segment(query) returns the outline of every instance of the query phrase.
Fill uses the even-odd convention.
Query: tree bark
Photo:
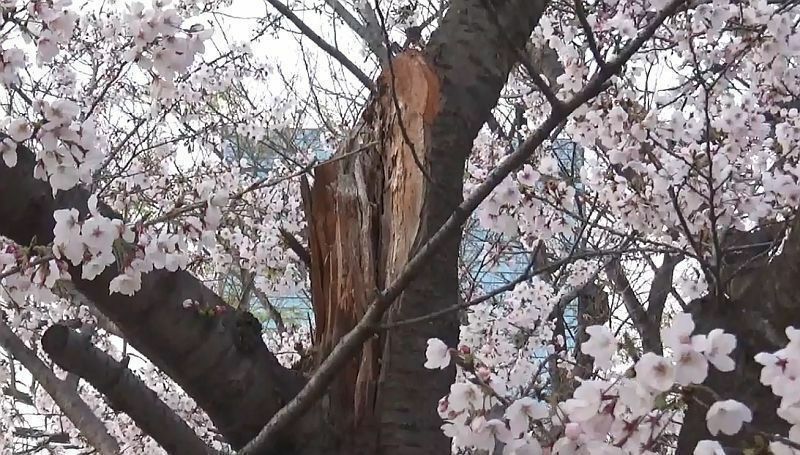
[[[658,316],[658,321],[652,320],[631,285],[626,275],[619,258],[614,258],[606,265],[605,270],[614,289],[621,297],[627,311],[630,316],[634,326],[638,333],[642,342],[642,347],[645,352],[654,352],[660,355],[663,351],[660,334],[660,313]]]
[[[720,372],[711,366],[704,384],[719,394],[721,399],[735,399],[747,405],[753,413],[753,422],[758,430],[786,435],[790,426],[776,415],[779,400],[769,388],[760,383],[761,365],[755,362],[754,356],[761,352],[774,352],[786,345],[785,327],[791,326],[800,327],[800,301],[796,289],[797,280],[800,275],[800,220],[794,220],[791,232],[785,241],[781,253],[771,259],[765,253],[766,247],[739,254],[735,260],[728,261],[723,277],[731,278],[723,296],[709,295],[690,304],[690,309],[694,317],[697,333],[706,333],[715,328],[720,328],[737,336],[737,345],[732,355],[736,363],[736,372]],[[712,437],[708,432],[705,419],[707,407],[716,400],[706,392],[698,390],[695,397],[704,404],[690,399],[679,438],[677,454],[691,454],[698,441],[705,439],[717,439],[726,447],[744,448],[753,445],[753,438],[746,431],[730,437]],[[780,234],[777,229],[761,229],[749,234],[737,233],[728,247],[741,247],[756,243],[763,243],[765,237],[780,244]]]
[[[141,290],[131,297],[119,294],[109,294],[109,282],[119,273],[113,265],[92,281],[82,280],[80,267],[69,267],[75,288],[92,301],[119,329],[130,343],[170,376],[206,411],[218,429],[233,447],[241,447],[252,438],[269,418],[302,387],[303,381],[299,374],[281,366],[262,342],[247,350],[237,346],[236,325],[224,323],[229,315],[208,317],[182,307],[182,302],[188,298],[208,307],[225,304],[220,298],[185,270],[172,273],[162,269],[143,275]],[[77,208],[83,215],[87,214],[88,191],[81,188],[59,193],[54,199],[49,184],[33,177],[34,158],[32,152],[21,145],[18,149],[18,163],[13,169],[0,165],[0,194],[8,195],[0,206],[0,234],[22,245],[30,245],[33,240],[39,245],[46,245],[53,241],[53,212],[60,208]],[[108,211],[107,216],[118,217]]]
[[[456,0],[423,53],[408,50],[387,64],[378,82],[378,94],[367,108],[359,134],[341,149],[338,156],[353,155],[317,168],[311,196],[309,222],[312,293],[315,313],[317,354],[320,362],[359,321],[378,290],[392,282],[421,245],[438,230],[461,201],[464,165],[480,127],[486,122],[513,65],[525,43],[544,9],[546,1],[507,1],[489,10],[482,0]],[[455,347],[458,334],[456,312],[427,322],[394,328],[365,342],[359,357],[354,358],[335,381],[329,395],[331,418],[344,438],[340,443],[359,453],[404,454],[440,454],[449,452],[450,441],[442,435],[435,404],[448,391],[454,372],[424,372],[426,341],[435,336]],[[454,234],[426,265],[384,317],[387,322],[419,316],[458,303],[457,260],[460,236]],[[418,385],[421,374],[427,374],[425,388]]]

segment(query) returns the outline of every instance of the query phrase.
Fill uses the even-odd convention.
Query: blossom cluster
[[[594,358],[597,375],[593,378],[574,377],[579,383],[569,397],[547,402],[528,395],[520,396],[482,362],[480,352],[473,353],[467,348],[451,349],[438,339],[429,339],[425,368],[447,368],[454,359],[462,371],[462,380],[453,384],[448,395],[439,402],[438,411],[445,423],[442,428],[458,447],[493,451],[498,442],[503,445],[503,454],[631,454],[654,453],[664,432],[674,428],[673,419],[679,411],[684,389],[702,384],[707,377],[709,364],[722,372],[731,372],[736,368],[731,355],[736,345],[736,337],[717,328],[706,334],[694,334],[695,326],[691,314],[679,313],[674,318],[672,325],[663,329],[661,335],[670,354],[665,357],[647,351],[632,366],[615,370],[609,361],[618,348],[618,341],[606,326],[590,326],[587,331],[591,337],[581,345],[581,350]],[[798,403],[794,372],[800,359],[798,330],[790,327],[786,332],[790,340],[787,347],[773,354],[763,353],[757,355],[756,360],[763,365],[761,381],[783,399],[777,413],[793,426],[788,436],[773,440],[770,447],[777,453],[795,453],[784,441],[800,442],[796,407]],[[736,399],[719,399],[707,405],[706,421],[710,435],[736,435],[752,422],[753,414],[746,405]],[[722,446],[715,440],[703,440],[696,446],[695,455],[721,454]]]

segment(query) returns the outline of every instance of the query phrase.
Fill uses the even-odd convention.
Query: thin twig
[[[595,251],[571,256],[552,263],[548,265],[534,269],[530,267],[524,272],[508,283],[469,301],[455,304],[437,311],[433,312],[417,317],[381,324],[377,329],[385,330],[426,321],[434,319],[446,314],[480,304],[506,292],[513,290],[519,284],[541,274],[554,271],[565,265],[578,260],[594,257],[619,255],[625,251],[620,249],[618,250]]]
[[[283,3],[278,0],[266,0],[291,22],[307,37],[319,47],[340,63],[347,69],[367,88],[372,92],[376,91],[372,78],[369,77],[340,51],[328,43],[309,27]]]
[[[575,0],[574,3],[575,14],[586,36],[588,46],[598,65],[602,69],[606,64],[599,47],[587,18],[586,13],[584,9],[582,0]]]

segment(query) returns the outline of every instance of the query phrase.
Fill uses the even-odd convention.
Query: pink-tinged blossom
[[[720,432],[727,435],[734,435],[740,431],[744,423],[749,423],[752,419],[752,414],[749,408],[742,403],[735,400],[729,399],[730,400],[718,401],[711,405],[706,414],[706,419],[709,432],[715,437]]]
[[[33,134],[33,130],[30,124],[26,120],[22,119],[15,119],[10,122],[8,129],[8,133],[12,140],[17,142],[21,142],[26,140],[30,138]]]
[[[582,433],[581,427],[578,423],[570,422],[565,427],[564,433],[566,437],[572,440],[578,440],[578,439]]]
[[[14,84],[18,83],[19,79],[18,71],[25,66],[25,54],[20,49],[13,48],[9,49],[3,49],[0,53],[0,81],[5,84]]]
[[[38,57],[41,62],[47,63],[53,60],[53,59],[59,52],[57,41],[57,39],[50,30],[43,30],[39,37],[37,47]]]
[[[85,221],[81,229],[81,239],[92,253],[111,253],[114,241],[118,238],[119,232],[110,219],[100,216],[93,216]]]
[[[682,345],[693,345],[692,334],[695,328],[695,325],[691,314],[687,313],[677,313],[673,318],[670,325],[661,329],[661,335],[664,346],[671,349],[675,349]]]
[[[581,343],[581,352],[593,357],[598,368],[605,369],[611,367],[611,360],[617,348],[617,341],[608,327],[599,325],[586,327],[586,332],[590,336],[589,340]]]
[[[141,288],[142,280],[141,272],[130,272],[126,270],[125,272],[113,278],[109,285],[109,289],[110,293],[118,293],[129,296],[133,295]]]
[[[0,156],[2,156],[3,161],[7,167],[12,168],[16,166],[18,157],[17,154],[17,145],[7,138],[0,142]]]
[[[503,449],[503,455],[543,455],[543,450],[541,444],[533,437],[528,438],[515,439],[507,443]]]
[[[527,164],[516,174],[517,181],[524,186],[529,188],[533,188],[539,180],[541,176],[531,165]]]
[[[708,370],[708,362],[704,356],[689,345],[683,345],[678,347],[673,351],[672,358],[675,364],[675,380],[679,385],[700,384],[706,379]]]
[[[504,415],[509,421],[509,425],[512,432],[517,435],[527,430],[531,420],[539,420],[549,417],[549,409],[544,403],[537,401],[529,397],[523,397],[513,402],[506,410]]]
[[[618,383],[617,390],[619,397],[615,411],[615,415],[621,415],[627,413],[633,417],[639,417],[648,413],[653,407],[655,399],[654,393],[648,388],[638,381],[625,378],[621,378]]]
[[[112,252],[100,252],[93,255],[90,260],[86,261],[82,264],[82,278],[88,280],[92,280],[106,269],[106,267],[114,263],[116,260]]]
[[[74,187],[79,182],[80,177],[74,164],[70,162],[71,160],[57,164],[52,168],[49,180],[54,196],[59,189],[65,191]]]
[[[567,400],[563,406],[564,410],[571,420],[575,422],[583,422],[588,420],[595,416],[598,412],[602,401],[602,391],[603,383],[596,381],[584,381],[575,391],[572,398]]]
[[[568,437],[562,437],[557,440],[554,444],[551,451],[552,455],[575,455],[579,453],[579,445],[577,441]]]
[[[445,369],[450,365],[451,359],[450,351],[447,345],[439,339],[435,338],[432,338],[427,341],[425,368],[432,369]]]
[[[450,392],[448,399],[449,408],[457,413],[463,411],[478,408],[483,400],[483,394],[477,386],[471,383],[455,383],[451,385]]]
[[[800,451],[797,449],[792,447],[784,441],[775,440],[770,443],[769,448],[774,455],[797,455]],[[800,444],[800,425],[794,425],[789,429],[788,438],[789,442]]]
[[[654,390],[662,392],[669,390],[675,382],[675,368],[668,360],[651,352],[644,354],[636,364],[635,367],[637,381]]]

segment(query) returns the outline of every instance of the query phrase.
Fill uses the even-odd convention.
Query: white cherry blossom
[[[617,341],[608,327],[604,326],[594,325],[586,328],[586,332],[590,336],[589,340],[581,344],[581,352],[591,356],[595,359],[595,365],[602,369],[611,367],[611,360],[617,349]]]
[[[445,369],[450,365],[451,359],[450,351],[447,345],[439,339],[432,338],[427,341],[426,357],[425,368],[434,369]]]
[[[644,354],[636,364],[635,367],[637,381],[654,390],[662,392],[671,389],[675,381],[675,368],[668,360],[651,352]]]
[[[735,363],[729,354],[736,348],[736,337],[732,334],[726,333],[721,329],[713,329],[707,336],[703,352],[708,361],[719,370],[724,372],[731,371],[735,368]]]
[[[742,403],[731,399],[722,401],[718,401],[712,404],[708,410],[706,415],[706,419],[709,432],[715,436],[720,432],[727,435],[734,435],[740,431],[744,423],[748,423],[752,421],[752,414],[749,408]]]
[[[698,442],[693,453],[695,455],[726,455],[720,443],[716,441],[710,440],[702,440]]]
[[[13,141],[20,142],[24,141],[28,139],[32,136],[33,132],[30,124],[26,120],[22,119],[15,119],[10,122],[8,129],[8,132],[10,137]]]

